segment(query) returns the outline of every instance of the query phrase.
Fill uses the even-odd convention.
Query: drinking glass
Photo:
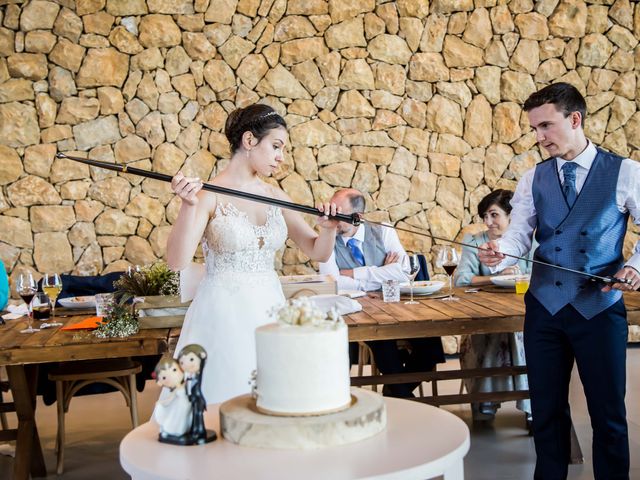
[[[54,274],[50,274],[46,273],[44,277],[43,282],[43,290],[47,295],[51,301],[51,317],[54,318],[55,316],[55,307],[57,299],[62,289],[62,282],[59,275],[55,273]],[[47,322],[46,327],[60,326],[63,324],[61,322]],[[43,328],[45,324],[42,324]]]
[[[388,303],[400,302],[400,290],[399,281],[391,279],[382,283],[383,302]]]
[[[109,308],[110,308],[113,302],[113,294],[109,293],[95,294],[96,310],[96,316],[101,317],[107,316],[109,312]]]
[[[51,303],[49,297],[43,292],[37,292],[33,298],[31,302],[31,307],[33,319],[40,322],[40,330],[52,326],[47,322],[50,318],[51,310]]]
[[[20,331],[20,333],[33,333],[39,331],[39,329],[32,328],[32,310],[29,308],[32,300],[37,291],[37,285],[31,273],[23,273],[19,275],[17,286],[17,292],[25,302],[27,304],[28,312],[28,328]]]
[[[453,297],[453,293],[452,278],[459,262],[459,256],[456,250],[450,246],[442,246],[438,254],[436,261],[436,266],[444,269],[447,274],[449,282],[449,296],[441,300],[445,301],[456,301],[459,299]]]
[[[525,275],[520,275],[516,277],[515,282],[515,289],[517,294],[522,294],[526,293],[529,287],[529,276]]]
[[[408,304],[418,304],[420,302],[414,301],[413,294],[414,281],[416,276],[420,269],[419,258],[417,254],[412,254],[407,256],[406,265],[406,271],[410,281],[410,300],[403,303]]]

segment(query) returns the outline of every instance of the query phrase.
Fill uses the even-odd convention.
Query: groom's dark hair
[[[587,109],[586,102],[584,98],[577,88],[570,84],[563,82],[559,82],[550,85],[530,95],[524,104],[524,110],[528,112],[533,109],[546,104],[553,104],[566,118],[573,112],[579,112],[581,115],[582,128],[584,124]]]

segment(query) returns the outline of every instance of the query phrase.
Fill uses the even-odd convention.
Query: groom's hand
[[[478,252],[478,257],[480,262],[485,265],[491,267],[498,265],[505,257],[503,254],[498,251],[499,247],[498,243],[492,240],[480,246]]]

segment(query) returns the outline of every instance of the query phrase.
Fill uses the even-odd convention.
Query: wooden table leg
[[[16,450],[14,466],[14,480],[28,479],[30,474],[34,477],[46,477],[47,473],[42,450],[35,421],[37,365],[13,365],[7,367],[8,376],[18,419],[18,434],[16,444]]]

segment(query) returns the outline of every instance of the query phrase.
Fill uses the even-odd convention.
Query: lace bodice
[[[218,204],[216,208],[214,217],[209,221],[204,233],[203,244],[207,274],[215,274],[221,272],[265,272],[274,270],[275,252],[283,246],[287,236],[287,227],[280,208],[273,206],[268,207],[265,225],[255,225],[250,222],[245,212],[239,211],[231,202],[224,205]]]

